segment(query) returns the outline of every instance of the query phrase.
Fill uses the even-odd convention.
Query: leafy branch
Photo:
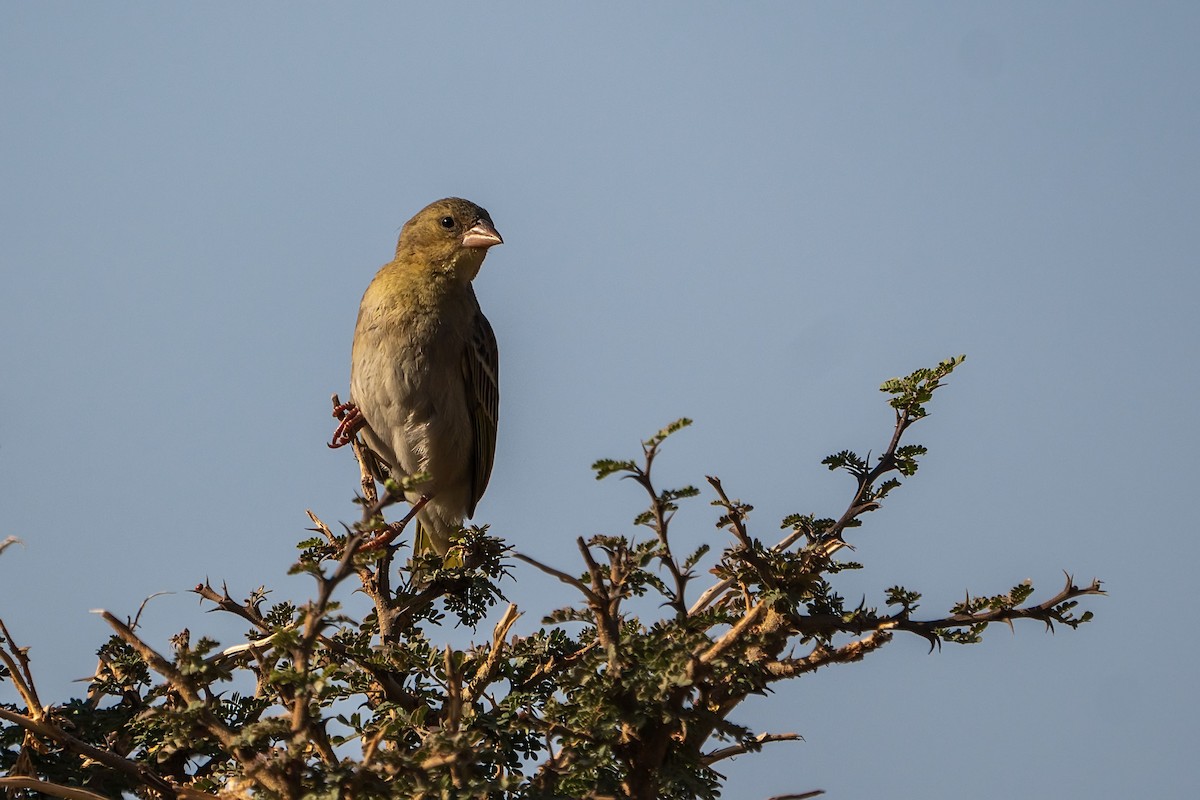
[[[1093,618],[1078,603],[1103,591],[1099,580],[1078,586],[1068,574],[1062,590],[1038,603],[1028,581],[999,594],[968,594],[943,615],[917,618],[922,594],[899,585],[884,590],[881,606],[848,605],[835,589],[838,573],[860,565],[835,558],[866,516],[916,473],[927,449],[906,439],[963,357],[883,383],[895,424],[878,458],[843,449],[822,463],[853,478],[849,501],[837,516],[791,514],[782,521],[782,537],[768,545],[753,530],[753,506],[735,496],[716,475],[705,477],[718,527],[730,536],[726,546],[677,554],[675,513],[702,492],[693,485],[660,489],[656,467],[666,441],[692,423],[682,418],[643,442],[638,459],[601,459],[593,465],[598,479],[616,475],[639,485],[648,505],[632,519],[641,536],[610,534],[576,539],[583,571],[573,572],[512,551],[484,528],[466,528],[445,559],[430,555],[402,557],[413,510],[389,524],[384,513],[419,483],[375,485],[371,453],[356,439],[351,443],[359,464],[360,520],[337,531],[314,514],[294,570],[314,579],[313,600],[270,603],[270,591],[261,586],[240,600],[204,581],[193,590],[206,604],[249,625],[243,640],[226,646],[183,630],[164,648],[154,648],[137,632],[139,614],[129,621],[99,611],[112,630],[84,698],[46,706],[37,692],[29,657],[0,620],[0,681],[12,682],[21,705],[0,705],[0,788],[13,798],[39,795],[85,800],[131,793],[158,798],[267,798],[271,800],[421,798],[716,798],[725,780],[714,765],[772,744],[801,740],[796,732],[756,731],[735,718],[744,700],[820,668],[862,660],[904,633],[941,643],[979,643],[989,625],[1029,620],[1074,628]],[[514,634],[521,613],[509,603],[482,643],[459,648],[435,642],[447,621],[474,629],[505,599],[498,585],[509,575],[510,554],[570,587],[574,600],[544,616],[541,628]],[[351,588],[367,599],[343,609]],[[709,586],[695,592],[702,575],[711,575]],[[815,797],[817,790],[785,797]]]

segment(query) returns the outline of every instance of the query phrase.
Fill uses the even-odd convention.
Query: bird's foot
[[[355,550],[360,553],[383,549],[389,546],[402,532],[405,526],[404,521],[389,524],[375,531],[372,537],[361,542]]]
[[[365,425],[365,421],[356,405],[352,403],[342,403],[334,406],[333,415],[340,422],[334,433],[332,439],[327,445],[331,450],[348,445],[353,441],[357,431]]]
[[[422,496],[412,507],[403,519],[376,530],[375,535],[359,544],[356,552],[362,552],[381,549],[390,545],[404,530],[409,523],[415,518],[417,514],[430,500],[430,496]]]

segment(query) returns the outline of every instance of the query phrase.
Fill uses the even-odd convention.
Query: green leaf
[[[940,362],[935,368],[919,368],[905,377],[889,379],[881,384],[880,391],[894,395],[888,404],[910,420],[920,419],[928,414],[924,406],[932,397],[933,392],[942,385],[941,381],[965,360],[965,355],[959,355]]]
[[[677,420],[671,423],[662,429],[649,439],[642,443],[647,448],[655,448],[671,435],[693,424],[692,420],[685,417]]]
[[[596,473],[596,479],[600,480],[613,474],[619,472],[635,473],[637,469],[635,463],[629,460],[600,459],[592,464],[592,468]]]
[[[844,469],[856,475],[861,475],[868,471],[867,462],[857,454],[849,450],[844,450],[826,457],[821,463],[826,466],[832,471],[839,469]]]
[[[918,444],[911,444],[898,447],[895,452],[895,468],[904,476],[909,477],[913,475],[917,472],[918,466],[917,457],[927,454],[927,448]]]

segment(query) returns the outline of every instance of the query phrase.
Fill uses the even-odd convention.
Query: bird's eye
[[[443,228],[449,230],[455,228],[455,219],[451,216],[448,216],[441,218],[440,223]]]

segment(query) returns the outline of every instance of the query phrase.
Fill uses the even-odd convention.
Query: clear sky
[[[1200,299],[1196,277],[1200,175],[1200,5],[1189,3],[712,4],[34,3],[3,1],[0,20],[0,534],[25,541],[0,555],[0,614],[32,655],[46,699],[80,691],[107,630],[88,608],[131,614],[150,593],[143,631],[158,645],[184,626],[234,642],[242,626],[205,614],[187,590],[207,576],[240,597],[264,582],[281,598],[307,598],[307,581],[284,576],[312,509],[330,522],[353,519],[357,476],[349,452],[328,450],[330,392],[346,393],[350,339],[361,290],[392,253],[399,225],[433,198],[460,194],[488,208],[507,243],[491,252],[476,288],[501,344],[502,411],[495,477],[475,519],[537,558],[576,571],[575,536],[625,532],[641,504],[633,485],[592,480],[591,460],[636,454],[639,440],[680,415],[697,424],[671,440],[658,466],[667,485],[700,484],[708,473],[755,507],[753,532],[773,540],[786,513],[840,514],[851,484],[818,464],[831,451],[883,449],[892,422],[878,383],[961,351],[969,357],[912,435],[931,450],[919,474],[852,536],[865,571],[839,576],[843,595],[877,604],[894,582],[925,592],[924,611],[940,615],[967,590],[996,593],[1030,577],[1043,597],[1061,587],[1062,570],[1107,581],[1094,624],[1049,636],[1036,625],[993,631],[983,645],[928,654],[924,641],[898,641],[864,663],[816,673],[743,710],[739,720],[807,737],[725,765],[730,799],[822,788],[835,798],[1198,797],[1196,637],[1187,620],[1200,548],[1194,517]],[[525,630],[570,595],[518,563],[509,593],[526,611]],[[681,542],[723,541],[706,501],[696,500],[678,518]]]

